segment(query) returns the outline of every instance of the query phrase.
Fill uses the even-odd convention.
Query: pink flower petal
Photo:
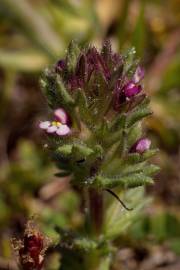
[[[54,115],[57,121],[59,121],[63,124],[66,124],[68,120],[68,116],[64,109],[60,108],[58,110],[57,108],[54,112]]]
[[[124,90],[125,96],[130,98],[131,97],[137,95],[142,89],[140,85],[137,85],[132,82],[130,82],[125,86]]]
[[[40,122],[39,126],[41,129],[45,129],[45,130],[50,126],[50,122],[48,121],[43,121],[45,122]]]
[[[138,66],[133,77],[133,82],[135,83],[139,83],[144,77],[144,69],[142,67]]]
[[[66,125],[61,125],[57,130],[57,132],[56,130],[57,135],[62,136],[66,135],[70,133],[70,128]]]
[[[136,147],[136,151],[139,153],[143,153],[144,152],[150,148],[151,142],[149,139],[145,138],[143,139],[142,139],[137,143]]]
[[[141,154],[148,150],[149,150],[151,143],[150,139],[146,138],[141,138],[131,147],[130,152],[135,153],[135,152]]]
[[[47,132],[50,133],[55,133],[57,130],[59,128],[55,126],[51,126],[47,128]]]

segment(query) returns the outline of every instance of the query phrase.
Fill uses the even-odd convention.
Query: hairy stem
[[[102,191],[99,191],[95,189],[91,188],[89,190],[89,197],[90,219],[92,227],[92,232],[97,235],[99,235],[101,232],[102,227],[103,223],[104,216],[103,201],[103,195]]]

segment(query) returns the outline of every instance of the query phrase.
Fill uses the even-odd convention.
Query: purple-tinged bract
[[[61,76],[66,88],[70,93],[74,93],[76,90],[81,89],[86,92],[86,94],[90,99],[93,98],[104,100],[104,104],[101,106],[114,109],[116,111],[120,111],[124,103],[131,102],[131,99],[137,96],[142,91],[142,87],[140,83],[144,76],[144,70],[141,66],[137,66],[133,75],[125,68],[126,62],[127,61],[125,56],[112,51],[111,45],[109,41],[105,41],[100,52],[95,46],[90,46],[83,50],[78,53],[76,61],[74,65],[74,69],[70,68],[68,71],[68,59],[66,56],[65,60],[59,60],[55,67],[55,71]],[[111,107],[106,103],[111,102]]]

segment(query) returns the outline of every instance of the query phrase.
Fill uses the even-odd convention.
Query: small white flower
[[[39,124],[39,127],[44,130],[49,134],[55,134],[59,136],[63,136],[68,135],[71,131],[70,127],[68,125],[68,121],[69,119],[67,114],[64,109],[60,108],[56,110],[55,109],[54,114],[55,120],[51,122],[49,121],[44,121]]]
[[[45,122],[41,122],[39,125],[39,126],[41,129],[45,129],[45,130],[51,125],[50,121],[43,121]]]
[[[66,125],[62,125],[57,129],[56,133],[60,136],[66,135],[70,133],[70,128]]]

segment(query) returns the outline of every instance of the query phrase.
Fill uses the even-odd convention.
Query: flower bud
[[[136,153],[134,152],[141,154],[148,150],[149,150],[151,143],[151,141],[147,138],[142,138],[140,139],[131,147],[130,152],[132,153]]]
[[[125,96],[129,98],[130,98],[138,94],[142,89],[140,85],[137,85],[132,82],[129,82],[129,83],[125,85],[124,90]]]
[[[65,60],[61,59],[56,63],[56,64],[55,68],[57,73],[60,72],[61,72],[65,69],[66,65],[66,64]]]

